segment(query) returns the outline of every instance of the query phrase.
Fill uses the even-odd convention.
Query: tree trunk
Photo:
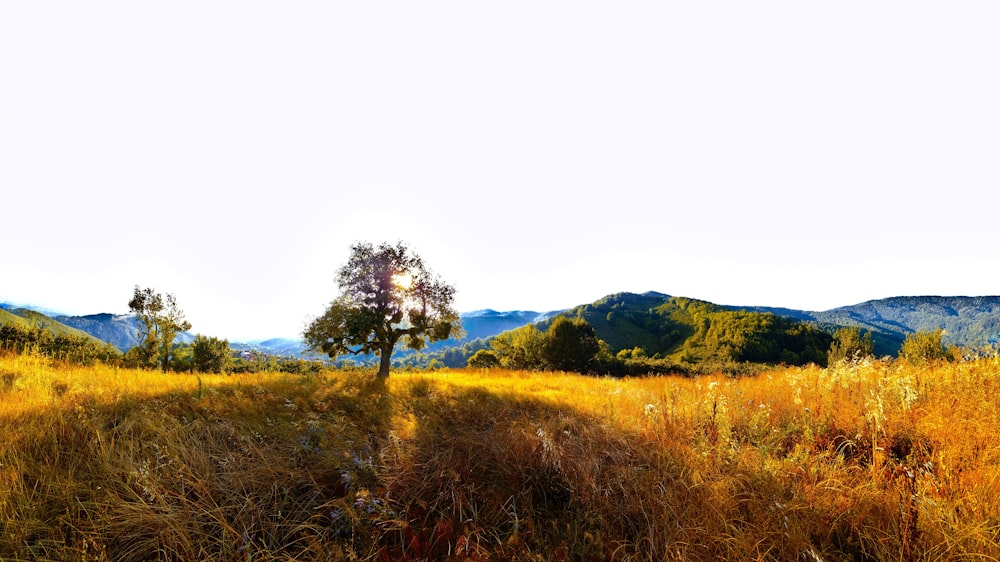
[[[161,363],[160,367],[162,372],[166,372],[169,359],[170,347],[170,343],[164,343],[162,348],[161,355]]]
[[[378,374],[378,378],[387,378],[389,377],[391,362],[391,354],[394,346],[389,346],[388,348],[384,347],[380,352],[380,366]]]

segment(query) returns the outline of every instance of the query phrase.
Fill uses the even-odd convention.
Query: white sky
[[[125,312],[134,284],[174,293],[196,332],[234,339],[292,337],[337,294],[334,277],[354,241],[408,241],[432,269],[458,288],[457,309],[552,310],[589,302],[613,292],[652,290],[724,303],[822,310],[895,295],[983,295],[1000,293],[997,212],[1000,190],[1000,4],[995,2],[763,1],[229,2],[199,0],[164,2],[0,2],[0,299],[74,313]]]

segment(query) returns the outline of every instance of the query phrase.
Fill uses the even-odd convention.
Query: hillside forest
[[[518,369],[565,370],[617,376],[651,374],[752,373],[767,365],[827,365],[831,357],[843,357],[846,339],[861,339],[869,344],[851,343],[849,352],[879,357],[900,355],[908,338],[938,339],[943,354],[949,357],[975,355],[993,347],[1000,322],[1000,308],[993,297],[899,297],[824,313],[723,306],[695,299],[652,293],[618,293],[588,304],[553,313],[478,313],[462,316],[471,327],[464,336],[432,344],[417,352],[398,345],[393,357],[394,368],[459,368],[467,365]],[[84,363],[96,361],[136,366],[143,362],[125,352],[137,347],[143,326],[136,316],[103,314],[80,317],[51,317],[26,308],[0,309],[0,348],[37,353]],[[228,372],[278,371],[291,372],[317,371],[326,363],[344,367],[372,365],[376,358],[371,355],[326,359],[310,354],[294,340],[276,340],[270,345],[231,343],[225,339],[179,331],[171,344],[165,368],[179,373],[215,369]],[[553,356],[558,345],[569,346],[579,357]],[[557,336],[563,343],[546,343]],[[151,364],[148,352],[144,361]]]

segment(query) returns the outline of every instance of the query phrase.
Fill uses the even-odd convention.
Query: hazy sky
[[[338,293],[333,279],[354,241],[407,241],[436,273],[457,287],[457,309],[552,310],[594,301],[611,292],[652,290],[724,303],[822,310],[895,295],[1000,295],[1000,59],[1000,5],[993,0],[958,2],[801,1],[613,2],[277,2],[0,2],[0,301],[39,305],[73,314],[126,311],[134,284],[173,293],[197,332],[233,339],[292,337]]]

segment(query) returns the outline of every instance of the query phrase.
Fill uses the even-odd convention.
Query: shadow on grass
[[[377,482],[378,443],[385,440],[390,401],[383,386],[373,385],[361,373],[329,376],[230,377],[221,382],[136,398],[104,399],[83,393],[65,393],[49,405],[0,419],[5,444],[0,447],[0,559],[187,560],[287,559],[306,560],[371,559],[377,550],[376,536],[343,519],[343,513],[354,513],[357,489]]]
[[[418,379],[406,385],[394,380],[395,400],[402,402],[400,410],[412,417],[412,426],[403,438],[392,432],[383,447],[383,495],[392,505],[392,518],[407,524],[383,535],[381,545],[390,560],[425,559],[485,555],[501,559],[595,560],[711,560],[747,558],[796,559],[809,550],[851,558],[851,531],[844,529],[844,541],[831,536],[831,524],[794,497],[777,478],[722,459],[713,467],[683,443],[625,429],[573,408],[511,393],[498,393],[479,388],[459,388]]]
[[[859,539],[845,519],[806,506],[779,478],[723,455],[706,457],[690,447],[690,436],[623,429],[601,417],[519,393],[454,386],[441,377],[394,375],[390,382],[362,373],[337,373],[321,376],[238,377],[141,398],[106,401],[67,394],[45,409],[3,421],[8,445],[0,450],[0,559],[187,560],[200,559],[389,560],[462,559],[538,560],[708,560],[746,558],[796,559],[809,549],[827,559],[864,559]]]

